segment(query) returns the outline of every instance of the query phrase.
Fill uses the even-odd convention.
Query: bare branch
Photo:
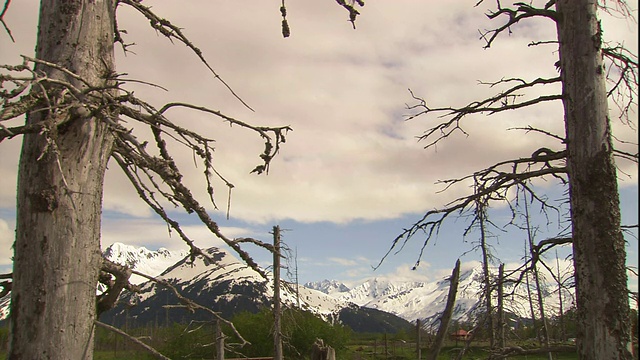
[[[99,281],[107,287],[107,290],[98,296],[97,303],[97,312],[98,316],[104,312],[114,307],[119,297],[122,290],[126,288],[132,291],[137,290],[128,282],[131,275],[131,269],[125,266],[117,264],[103,257],[103,262],[101,270],[101,275]],[[116,278],[114,280],[111,275]]]
[[[115,327],[101,322],[97,320],[93,322],[98,326],[104,328],[122,336],[132,342],[140,346],[153,355],[156,359],[167,360],[171,360],[171,359],[163,355],[152,347],[146,344],[140,340]]]
[[[145,278],[161,286],[169,289],[176,297],[180,303],[180,305],[169,305],[169,307],[177,307],[184,308],[191,312],[198,310],[202,310],[212,315],[217,319],[229,326],[241,342],[238,346],[243,346],[250,343],[244,339],[237,330],[232,322],[223,318],[220,314],[207,307],[198,304],[190,299],[183,296],[180,293],[171,283],[163,279],[155,277],[133,270],[130,272]]]
[[[505,359],[516,356],[523,355],[533,355],[537,354],[554,353],[569,352],[576,353],[576,345],[556,345],[558,346],[545,347],[541,348],[529,349],[525,349],[517,346],[513,346],[500,349],[498,349],[490,355],[489,359]]]
[[[406,229],[393,240],[392,244],[375,268],[379,267],[392,252],[396,253],[402,250],[409,240],[419,233],[423,233],[424,238],[422,248],[418,256],[415,266],[419,265],[424,249],[431,239],[436,236],[444,222],[449,216],[457,214],[459,216],[472,209],[477,201],[487,201],[491,200],[510,204],[509,190],[520,187],[531,195],[543,208],[557,209],[537,194],[527,183],[531,179],[553,176],[564,182],[567,170],[564,164],[566,155],[566,151],[555,151],[545,148],[537,149],[530,158],[521,158],[500,162],[473,174],[459,178],[441,181],[445,185],[444,192],[454,185],[473,179],[478,182],[478,190],[471,194],[455,199],[441,208],[430,210],[419,220],[413,224],[410,228]],[[515,216],[513,207],[509,205]]]
[[[246,107],[251,110],[254,111],[231,87],[207,62],[201,50],[194,45],[184,34],[180,28],[174,25],[169,21],[156,15],[149,7],[142,5],[140,1],[132,0],[119,0],[119,2],[128,5],[132,7],[149,20],[152,28],[153,28],[170,40],[174,39],[180,42],[189,48],[209,70],[214,76],[214,77],[224,85],[230,93]]]
[[[0,21],[11,40],[15,43],[15,39],[14,39],[10,30],[4,19],[4,17],[10,5],[11,1],[12,0],[5,0],[5,2],[2,10],[0,13]]]
[[[335,1],[349,12],[349,21],[352,25],[354,30],[356,28],[355,23],[357,16],[361,14],[355,9],[354,5],[356,4],[363,8],[364,4],[364,1],[360,0],[352,0],[347,3],[347,1],[343,0],[337,0]]]
[[[286,16],[287,16],[287,12],[285,4],[285,0],[282,0],[282,3],[280,9],[281,14],[282,18],[282,34],[284,38],[286,38],[290,36],[290,30],[288,22]]]
[[[459,108],[449,107],[433,108],[429,107],[424,99],[417,96],[409,89],[412,98],[417,101],[417,104],[406,106],[410,110],[417,110],[418,112],[408,117],[407,121],[426,114],[433,113],[445,113],[439,117],[451,117],[441,122],[425,131],[419,138],[421,140],[427,140],[434,138],[424,147],[428,148],[435,145],[440,141],[448,137],[454,132],[459,131],[466,134],[460,125],[461,120],[465,117],[472,114],[488,113],[489,115],[510,110],[513,110],[549,101],[562,100],[562,95],[544,95],[536,98],[520,101],[519,99],[524,96],[518,92],[539,85],[555,84],[561,81],[560,77],[553,78],[538,78],[532,81],[528,81],[518,78],[505,78],[493,83],[480,83],[493,87],[500,85],[515,83],[516,84],[505,90],[495,95],[484,100],[470,103],[467,105]]]
[[[511,27],[517,24],[522,20],[529,18],[538,17],[548,18],[554,21],[557,21],[557,15],[556,11],[550,9],[552,2],[547,3],[544,8],[536,8],[524,2],[517,2],[513,4],[515,8],[503,8],[499,0],[497,2],[497,10],[493,11],[489,11],[486,15],[489,19],[495,19],[503,15],[507,16],[508,20],[501,26],[495,29],[480,31],[481,38],[486,42],[485,48],[489,48],[497,37],[497,36],[507,30],[510,35],[512,32]],[[484,0],[480,0],[476,5],[477,6],[481,4]]]
[[[614,44],[616,45],[603,47],[603,54],[608,63],[606,64],[607,70],[607,79],[611,87],[607,93],[607,97],[611,98],[620,111],[619,119],[631,126],[636,127],[633,123],[634,117],[630,114],[637,105],[639,79],[638,76],[638,59],[637,55],[632,53],[621,44]]]

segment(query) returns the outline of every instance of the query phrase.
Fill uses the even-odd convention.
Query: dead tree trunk
[[[457,261],[450,278],[450,286],[445,309],[440,319],[440,324],[436,336],[427,356],[427,360],[436,360],[442,347],[443,343],[448,331],[448,326],[452,316],[456,298],[458,286],[460,267],[460,260]]]
[[[558,318],[559,320],[560,334],[559,336],[561,341],[566,341],[566,335],[564,317],[563,298],[562,293],[563,285],[562,278],[560,270],[560,265],[559,263],[557,249],[555,253],[556,257],[557,283],[558,288],[559,306],[559,314]]]
[[[216,360],[224,360],[225,358],[225,336],[223,332],[222,333],[221,321],[217,319],[216,324]]]
[[[501,348],[505,348],[506,344],[505,339],[505,330],[506,322],[505,324],[504,301],[504,264],[500,264],[499,268],[498,277],[498,305],[497,303],[498,310],[498,314],[497,329],[496,333],[497,337],[497,346]]]
[[[602,30],[597,17],[598,0],[558,0],[555,5],[559,18],[557,26],[565,121],[573,245],[576,285],[577,311],[577,348],[580,359],[631,359],[627,286],[625,242],[620,227],[620,206],[609,119],[606,83],[606,70],[603,63],[602,40]]]
[[[422,347],[421,341],[422,323],[420,319],[416,319],[416,346],[417,360],[421,360],[422,355],[421,354],[421,345]]]
[[[101,260],[100,235],[102,196],[105,168],[111,152],[112,137],[103,118],[113,116],[104,110],[98,117],[67,94],[51,85],[46,85],[47,98],[42,97],[42,89],[33,89],[43,98],[40,108],[28,113],[27,124],[45,123],[45,130],[38,134],[28,134],[24,136],[18,177],[17,213],[11,316],[11,338],[8,359],[91,359],[93,355],[93,332],[96,309],[96,287]],[[107,76],[114,72],[114,2],[110,0],[42,0],[40,5],[39,28],[36,49],[37,58],[63,67],[82,77],[87,83],[82,82],[63,72],[41,63],[36,65],[36,69],[52,79],[64,80],[84,92],[91,87],[104,88],[108,83]]]
[[[527,293],[528,301],[534,333],[538,339],[540,345],[542,342],[539,335],[537,324],[536,316],[533,304],[533,296],[531,290],[531,285],[529,279],[529,269],[525,273],[525,282]],[[525,263],[528,262],[529,256],[529,251],[528,240],[525,243],[525,252],[524,259]]]
[[[322,339],[317,339],[315,343],[313,344],[312,349],[311,360],[336,360],[335,354],[335,350],[331,346],[325,345]]]
[[[273,302],[274,320],[274,332],[273,336],[274,344],[274,360],[282,360],[283,357],[281,326],[281,312],[280,289],[280,244],[281,238],[279,226],[274,226],[273,230],[274,242],[273,262],[274,288]]]
[[[492,287],[489,266],[489,250],[486,241],[485,218],[485,204],[481,201],[477,201],[476,208],[480,230],[480,245],[482,253],[483,265],[484,294],[485,298],[488,326],[488,333],[490,348],[495,348],[495,327],[493,314],[492,295]]]

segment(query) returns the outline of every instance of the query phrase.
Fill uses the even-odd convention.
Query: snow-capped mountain
[[[399,282],[381,278],[373,278],[354,288],[339,297],[343,300],[353,302],[359,305],[377,309],[393,313],[405,319],[412,321],[419,319],[429,319],[437,316],[443,311],[446,304],[449,287],[449,281],[445,279],[434,282]],[[472,269],[460,275],[454,320],[466,317],[478,301],[478,295],[481,289],[481,283],[477,280],[478,270]]]
[[[304,287],[311,289],[317,290],[334,297],[337,297],[350,291],[350,288],[343,283],[336,280],[323,280],[321,281],[304,283]]]
[[[226,316],[231,315],[238,306],[237,302],[244,302],[250,299],[256,303],[249,310],[255,310],[261,306],[269,306],[273,293],[273,280],[264,278],[257,272],[227,252],[217,248],[210,248],[204,251],[208,258],[198,257],[191,262],[189,257],[185,257],[161,273],[157,278],[165,280],[178,289],[184,297],[191,299],[198,303],[202,303]],[[318,314],[325,316],[336,313],[347,304],[342,300],[336,299],[321,292],[301,287],[297,288],[290,284],[281,289],[281,300],[286,307],[295,305]],[[146,302],[151,301],[156,301],[160,293],[166,292],[166,289],[153,282],[142,283],[139,294],[125,294],[125,300],[130,303],[143,304],[140,316],[145,312]],[[166,296],[161,299],[167,302]]]
[[[213,248],[205,250],[207,257],[198,257],[192,262],[187,251],[152,250],[116,243],[104,249],[104,256],[117,263],[125,265],[151,276],[155,276],[165,280],[177,288],[183,296],[220,313],[227,318],[240,311],[257,311],[262,308],[271,306],[273,291],[273,279],[265,278],[224,250]],[[378,326],[403,326],[401,321],[389,314],[412,322],[419,318],[427,323],[436,321],[445,307],[449,288],[449,280],[445,278],[432,282],[400,281],[377,276],[351,288],[336,280],[327,280],[299,285],[286,283],[280,293],[285,306],[300,308],[315,313],[328,320],[351,321],[369,329]],[[184,306],[172,291],[153,282],[143,282],[144,278],[133,276],[131,282],[140,284],[141,290],[138,294],[125,293],[121,296],[120,305],[103,315],[103,321],[118,324],[128,321],[140,325],[197,319],[209,316],[201,312],[193,314],[177,307]],[[482,287],[482,268],[476,268],[461,272],[453,320],[472,320],[476,312],[483,311],[479,299]],[[520,317],[530,318],[526,290],[506,287],[505,293],[510,294],[505,305],[506,310]],[[546,314],[553,314],[558,302],[557,295],[547,290],[545,294]],[[0,299],[0,321],[8,316],[10,295]],[[386,328],[382,331],[394,332],[393,328]]]
[[[108,259],[118,264],[127,266],[132,269],[151,276],[156,276],[160,274],[168,268],[184,258],[189,254],[188,250],[174,251],[170,251],[164,248],[161,248],[155,251],[149,250],[143,247],[137,247],[116,242],[109,246],[103,251],[103,255]],[[129,280],[133,284],[139,284],[147,280],[140,276],[133,274]]]
[[[137,247],[116,242],[104,249],[103,254],[107,259],[112,261],[121,265],[125,265],[132,269],[151,276],[156,276],[160,274],[170,266],[174,264],[188,255],[188,250],[176,251],[170,251],[162,247],[156,251],[149,250],[143,247]],[[0,322],[9,316],[9,310],[11,293],[0,299]],[[132,275],[129,281],[133,284],[138,284],[147,280],[139,275]],[[98,285],[98,291],[102,291],[102,286]]]
[[[341,300],[354,303],[363,307],[376,309],[391,313],[410,321],[421,319],[427,325],[438,320],[446,305],[450,283],[447,277],[433,282],[400,281],[392,280],[382,277],[378,277],[367,280],[345,292],[325,291],[324,284],[331,284],[330,289],[340,288],[340,283],[336,281],[324,281],[305,285],[330,294]],[[482,291],[482,269],[478,267],[464,271],[460,274],[453,319],[462,321],[473,320],[476,314],[483,311],[483,305],[478,302]],[[529,309],[525,289],[519,288],[514,290],[512,286],[505,286],[505,294],[511,294],[505,298],[505,310],[519,317],[530,318]],[[547,315],[553,314],[558,304],[557,294],[552,294],[547,290],[543,293]]]
[[[217,248],[205,249],[206,257],[198,257],[192,261],[188,256],[168,268],[157,277],[168,282],[177,289],[181,295],[228,318],[242,311],[256,312],[263,308],[271,308],[273,293],[273,280],[269,274],[267,280],[257,272],[225,251]],[[100,319],[118,325],[127,323],[131,326],[158,325],[179,321],[202,320],[213,319],[212,313],[201,309],[186,309],[189,305],[178,299],[172,290],[153,282],[144,282],[138,293],[124,293],[120,301],[120,305],[104,314]],[[285,283],[280,292],[282,302],[285,307],[298,308],[314,313],[329,321],[352,322],[356,324],[367,323],[368,328],[376,328],[381,331],[396,332],[399,328],[408,326],[408,322],[388,313],[364,308],[344,300],[330,296],[322,292],[293,284]]]

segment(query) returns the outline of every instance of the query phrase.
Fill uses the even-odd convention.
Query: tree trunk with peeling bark
[[[96,286],[101,262],[100,245],[100,227],[104,173],[111,149],[112,138],[105,122],[86,108],[73,105],[73,97],[50,86],[47,90],[49,104],[43,101],[39,110],[28,114],[27,123],[47,122],[47,130],[39,134],[25,134],[19,168],[17,218],[11,317],[11,337],[8,359],[91,359],[93,355],[93,333],[96,308]],[[107,76],[114,71],[114,2],[110,0],[41,0],[39,26],[36,50],[36,58],[64,67],[82,77],[88,84],[83,83],[59,70],[40,64],[35,67],[50,78],[64,80],[83,90],[94,87],[103,87],[108,84]],[[64,104],[56,109],[49,106],[64,99]],[[99,116],[111,116],[104,109]],[[42,94],[42,88],[33,90]]]
[[[625,267],[625,245],[620,226],[620,216],[616,169],[613,158],[611,136],[602,49],[602,32],[597,16],[597,0],[558,0],[556,7],[559,17],[557,30],[558,34],[568,156],[569,185],[577,302],[577,348],[580,359],[631,359],[629,323],[629,306],[627,294],[627,279]]]

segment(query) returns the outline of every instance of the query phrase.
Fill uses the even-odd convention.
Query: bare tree
[[[532,156],[503,161],[464,177],[444,181],[445,188],[474,179],[482,190],[455,200],[443,207],[428,211],[424,216],[394,239],[387,255],[396,248],[400,248],[415,235],[424,234],[424,249],[448,217],[472,210],[476,201],[486,198],[507,203],[516,214],[509,191],[521,186],[545,212],[553,208],[548,199],[527,183],[534,178],[556,179],[568,188],[571,211],[573,258],[575,266],[578,320],[577,349],[580,357],[586,359],[630,359],[629,311],[624,240],[621,228],[615,157],[638,162],[638,155],[614,149],[608,110],[608,99],[618,106],[622,119],[633,125],[629,114],[637,109],[638,68],[637,56],[618,44],[610,45],[603,40],[603,30],[598,19],[598,9],[630,17],[631,13],[624,1],[600,2],[593,0],[549,0],[540,6],[518,1],[507,7],[498,0],[494,10],[486,14],[490,19],[503,22],[494,29],[480,31],[488,49],[500,35],[533,18],[548,19],[557,29],[557,39],[534,41],[531,45],[557,44],[559,60],[554,65],[560,71],[560,76],[530,80],[522,78],[504,78],[488,85],[507,88],[493,96],[458,107],[430,107],[424,99],[412,94],[416,104],[408,107],[415,112],[410,119],[429,114],[438,114],[438,121],[420,136],[428,149],[456,132],[464,133],[463,120],[474,114],[494,114],[561,100],[564,107],[565,135],[558,135],[547,130],[523,125],[521,129],[546,135],[558,141],[557,147],[532,149]],[[526,90],[537,89],[546,84],[562,84],[562,92],[525,97]],[[423,256],[419,253],[416,266]]]
[[[167,140],[190,149],[203,166],[210,202],[216,207],[211,179],[217,177],[231,190],[234,186],[215,169],[212,153],[212,139],[171,122],[167,113],[176,108],[190,109],[256,133],[265,144],[253,173],[267,173],[271,161],[284,142],[288,126],[256,127],[206,107],[175,102],[156,108],[128,91],[125,85],[132,81],[117,73],[114,58],[114,45],[119,43],[126,52],[129,47],[117,25],[116,16],[118,7],[127,6],[143,15],[158,33],[186,46],[198,57],[215,80],[219,81],[240,101],[249,107],[211,67],[200,50],[186,37],[182,29],[161,17],[137,0],[41,0],[35,58],[24,56],[24,63],[13,66],[0,64],[0,122],[27,115],[24,125],[7,127],[0,123],[0,142],[23,134],[23,144],[19,167],[14,271],[12,280],[11,339],[8,359],[33,359],[48,358],[91,359],[93,355],[93,331],[96,325],[96,313],[112,307],[121,290],[128,286],[128,271],[103,261],[100,252],[100,232],[104,176],[108,160],[113,159],[125,173],[140,196],[190,248],[192,258],[205,255],[164,209],[163,204],[167,202],[197,216],[208,229],[230,247],[251,267],[265,275],[241,245],[247,242],[271,250],[272,246],[253,239],[231,239],[225,236],[205,208],[182,182],[182,174],[171,154]],[[140,142],[133,131],[132,123],[145,125],[153,136],[153,143]],[[348,9],[352,23],[358,13],[353,2],[341,2],[341,6]],[[96,300],[96,286],[99,280],[106,282],[109,289]],[[0,21],[11,36],[4,19],[10,0],[5,0]],[[181,299],[187,307],[196,307],[187,299]]]

